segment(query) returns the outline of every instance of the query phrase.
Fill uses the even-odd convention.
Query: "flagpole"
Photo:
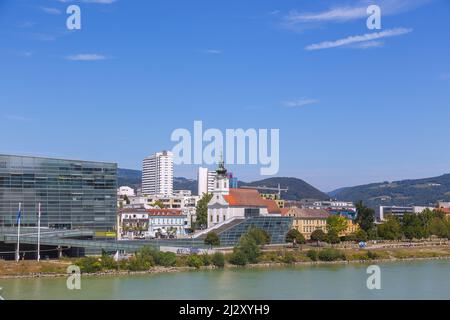
[[[19,209],[17,222],[18,224],[17,242],[16,260],[16,262],[19,262],[20,258],[20,234],[21,216],[21,203],[19,203]]]
[[[37,260],[39,263],[40,259],[40,239],[41,231],[40,233],[41,221],[41,203],[39,203],[38,208],[38,234],[37,251]]]

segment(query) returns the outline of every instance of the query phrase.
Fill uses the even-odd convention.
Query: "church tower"
[[[227,171],[224,165],[223,157],[221,155],[221,158],[218,165],[218,169],[216,170],[217,176],[216,174],[215,186],[215,190],[214,194],[217,194],[228,195],[230,186],[229,179],[227,175]]]

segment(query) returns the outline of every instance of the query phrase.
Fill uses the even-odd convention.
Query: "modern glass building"
[[[96,238],[102,238],[115,237],[116,226],[117,186],[117,164],[109,163],[44,158],[4,155],[0,155],[0,228],[12,227],[16,225],[19,202],[22,206],[21,225],[25,227],[37,227],[37,220],[38,204],[41,203],[41,227],[59,230],[90,230],[95,232]]]
[[[266,231],[270,236],[271,240],[271,244],[286,244],[286,235],[292,227],[293,221],[293,217],[263,216],[254,216],[237,222],[236,224],[231,223],[229,228],[217,231],[222,246],[233,246],[237,244],[242,236],[252,227],[258,228]]]

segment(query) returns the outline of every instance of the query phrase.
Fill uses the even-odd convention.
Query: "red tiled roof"
[[[261,198],[261,197],[258,191],[254,189],[237,189],[231,188],[229,191],[229,195],[224,196],[225,201],[231,206],[236,206],[259,207],[266,207],[269,213],[276,214],[280,214],[281,212],[277,204],[274,200],[269,200]]]
[[[291,208],[282,208],[280,209],[281,213],[282,216],[286,216]]]

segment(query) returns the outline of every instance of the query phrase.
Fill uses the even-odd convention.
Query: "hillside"
[[[330,196],[343,200],[359,201],[360,200],[364,201],[366,205],[376,208],[381,205],[435,205],[437,201],[450,201],[450,174],[442,175],[443,176],[422,179],[408,180],[389,182],[376,183],[352,187],[342,188],[329,193]]]
[[[248,183],[239,181],[238,186],[256,186],[277,187],[279,183],[282,188],[289,188],[289,193],[283,193],[283,198],[289,200],[312,199],[310,198],[324,200],[329,199],[329,196],[300,179],[294,178],[282,178],[271,178]],[[129,186],[135,188],[135,189],[140,188],[141,182],[141,171],[137,170],[123,169],[118,169],[118,186]],[[198,187],[196,180],[177,177],[174,180],[174,190],[191,190],[194,195],[197,194]],[[266,192],[270,194],[274,192]],[[261,192],[265,192],[263,189]]]
[[[321,200],[325,200],[329,199],[329,196],[302,180],[297,178],[279,177],[275,177],[249,183],[241,182],[240,181],[239,186],[261,186],[277,188],[279,183],[282,188],[287,188],[290,190],[286,193],[282,193],[283,199],[288,200],[314,199]],[[268,191],[260,190],[261,193],[274,193],[274,191]]]

